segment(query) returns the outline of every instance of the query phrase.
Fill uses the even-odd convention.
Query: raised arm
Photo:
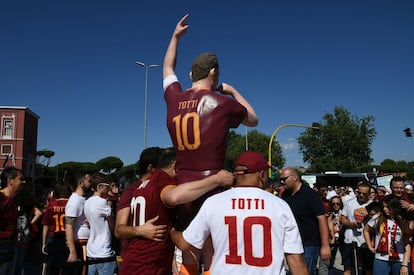
[[[217,90],[222,94],[231,96],[242,105],[247,109],[247,117],[243,120],[242,124],[246,126],[253,127],[257,126],[258,124],[258,119],[256,114],[253,108],[250,104],[235,88],[228,84],[224,83],[221,84],[221,85],[217,87]]]
[[[221,170],[216,174],[212,175],[206,178],[199,180],[185,183],[175,186],[174,185],[166,187],[161,193],[160,196],[162,200],[166,205],[171,206],[176,206],[176,205],[190,202],[198,198],[202,195],[210,191],[219,186],[224,186],[222,187],[230,186],[233,182],[233,174],[225,170]]]
[[[167,76],[175,74],[175,70],[177,54],[178,42],[181,37],[181,36],[185,34],[189,26],[185,22],[189,15],[187,14],[177,23],[176,27],[172,36],[169,44],[164,58],[163,69],[163,78],[165,79]]]

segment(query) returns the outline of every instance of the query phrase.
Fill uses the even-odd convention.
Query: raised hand
[[[174,36],[179,39],[182,35],[184,35],[189,27],[187,23],[186,24],[186,20],[189,16],[189,14],[186,14],[183,18],[182,17],[178,23],[177,23],[173,36]]]

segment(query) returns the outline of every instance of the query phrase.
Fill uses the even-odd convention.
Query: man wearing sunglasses
[[[114,214],[107,201],[106,197],[110,188],[110,184],[111,180],[109,176],[100,173],[96,173],[91,176],[91,188],[93,191],[93,196],[86,200],[84,208],[84,212],[90,227],[90,235],[86,246],[88,265],[88,274],[112,275],[114,273],[115,265],[115,252],[112,248],[112,234],[114,226]]]
[[[356,196],[344,202],[344,208],[340,220],[341,224],[345,227],[345,236],[343,249],[341,251],[344,268],[344,275],[351,275],[353,267],[367,271],[373,270],[371,265],[367,264],[370,260],[364,256],[371,256],[372,254],[360,247],[366,242],[363,235],[363,227],[362,223],[368,214],[366,207],[370,202],[368,197],[369,197],[371,186],[368,181],[361,181],[358,185],[356,191]],[[356,252],[357,262],[355,264],[355,254]]]
[[[280,181],[285,187],[285,191],[282,196],[291,208],[298,225],[304,249],[304,256],[308,266],[309,272],[312,274],[315,269],[319,255],[323,261],[330,260],[331,252],[329,245],[329,233],[327,221],[322,203],[318,194],[306,184],[302,182],[298,173],[297,170],[291,167],[287,167],[281,170]]]

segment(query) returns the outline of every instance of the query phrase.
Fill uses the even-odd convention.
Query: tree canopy
[[[124,166],[124,165],[121,159],[117,157],[111,156],[104,158],[96,162],[97,167],[105,173],[110,174],[115,172]]]
[[[303,155],[303,160],[310,164],[309,170],[312,172],[323,172],[329,170],[338,170],[344,172],[356,172],[370,165],[372,161],[371,155],[372,151],[371,146],[376,135],[376,131],[373,125],[374,117],[369,115],[359,118],[342,107],[336,106],[333,113],[326,113],[323,117],[320,126],[319,134],[315,136],[314,131],[308,129],[298,137],[299,150]]]

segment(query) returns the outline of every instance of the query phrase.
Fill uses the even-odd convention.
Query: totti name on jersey
[[[265,204],[264,199],[256,198],[232,198],[231,200],[232,208],[233,210],[237,209],[242,210],[264,210],[265,208]]]
[[[178,109],[188,109],[195,108],[197,106],[198,100],[190,100],[186,101],[182,101],[178,103]]]

